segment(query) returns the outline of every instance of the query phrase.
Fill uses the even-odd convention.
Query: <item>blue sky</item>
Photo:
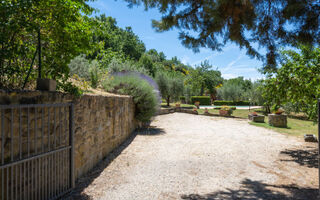
[[[179,31],[175,29],[162,33],[158,33],[151,27],[151,19],[160,19],[161,15],[158,11],[153,9],[145,11],[143,7],[138,7],[128,8],[127,3],[122,0],[96,0],[96,1],[88,3],[93,7],[99,10],[98,15],[103,13],[109,16],[116,18],[118,25],[123,28],[129,26],[131,26],[133,30],[145,44],[147,49],[156,49],[158,52],[163,51],[168,58],[176,56],[184,63],[193,66],[199,65],[203,61],[206,59],[214,66],[218,68],[221,72],[223,77],[227,79],[242,76],[247,79],[255,80],[264,77],[256,70],[262,67],[262,62],[247,56],[244,50],[240,50],[235,44],[227,44],[222,52],[217,52],[207,49],[201,49],[199,53],[195,53],[190,49],[188,49],[183,46],[178,38]]]

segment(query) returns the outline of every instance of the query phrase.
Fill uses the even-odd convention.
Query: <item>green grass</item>
[[[277,132],[282,133],[293,136],[302,136],[305,134],[313,134],[318,135],[317,132],[317,124],[316,124],[312,121],[297,119],[289,118],[288,116],[288,127],[286,128],[281,128],[270,126],[268,123],[268,118],[266,115],[265,119],[265,123],[263,123],[249,122],[249,124],[256,126],[265,128],[273,130]],[[247,119],[248,118],[249,110],[237,109],[239,110],[234,110],[232,116],[239,118]],[[219,110],[217,110],[209,109],[209,113],[215,114],[219,114]],[[198,114],[202,114],[204,113],[204,109],[198,109]],[[260,109],[256,109],[257,112]]]
[[[265,119],[265,123],[248,122],[252,125],[269,129],[273,130],[280,133],[284,133],[293,136],[302,136],[305,134],[315,134],[317,137],[317,126],[314,122],[305,120],[296,119],[288,118],[288,128],[281,128],[270,126],[268,123],[268,119],[267,116]]]

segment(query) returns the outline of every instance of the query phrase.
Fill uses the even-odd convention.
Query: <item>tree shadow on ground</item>
[[[165,131],[163,129],[155,127],[156,126],[148,126],[150,127],[140,128],[136,129],[137,134],[140,135],[149,135],[151,136],[156,135],[160,135],[165,134]]]
[[[280,161],[295,162],[303,166],[306,166],[310,168],[318,168],[318,160],[317,155],[318,157],[318,152],[317,148],[311,147],[307,148],[309,149],[287,149],[283,151],[280,152],[280,154],[282,154],[290,156],[293,159],[286,159],[288,160],[282,159]]]
[[[263,183],[259,181],[253,181],[249,179],[244,179],[241,183],[240,189],[236,190],[229,189],[217,191],[215,192],[203,195],[195,194],[181,195],[181,199],[188,200],[214,200],[218,199],[229,200],[239,199],[244,200],[252,200],[256,199],[271,200],[313,200],[317,199],[318,190],[311,188],[302,188],[295,185],[272,185]]]
[[[137,135],[139,133],[136,131],[132,133],[130,137],[118,147],[110,153],[101,161],[91,170],[85,175],[77,180],[76,185],[76,187],[68,194],[62,197],[61,199],[74,200],[87,200],[92,199],[91,197],[86,194],[82,193],[84,190],[86,188],[102,173],[105,168],[109,166],[109,164],[121,154],[123,150],[125,150],[131,143]]]
[[[119,156],[122,152],[124,150],[128,147],[138,134],[139,135],[158,135],[165,134],[165,131],[163,129],[157,128],[153,126],[150,126],[146,128],[139,128],[135,130],[127,140],[114,150],[110,153],[96,166],[85,175],[77,180],[76,184],[76,188],[73,189],[71,193],[68,194],[61,198],[62,199],[73,200],[88,200],[93,198],[83,193],[84,189],[88,187],[103,171],[106,167],[108,167],[111,162]]]

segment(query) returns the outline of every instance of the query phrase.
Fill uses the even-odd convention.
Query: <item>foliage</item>
[[[1,2],[0,7],[0,53],[0,88],[21,88],[37,48],[38,38],[38,31],[40,31],[42,50],[41,48],[42,70],[41,75],[47,78],[58,79],[67,78],[69,72],[67,64],[75,56],[89,48],[90,32],[89,25],[84,14],[91,14],[91,8],[86,4],[86,0],[77,1],[73,0],[63,1],[50,0],[26,1],[20,1],[6,0]],[[37,72],[33,70],[29,80],[34,80],[37,76]]]
[[[145,46],[141,40],[139,40],[138,36],[133,33],[131,27],[127,27],[123,29],[117,26],[116,18],[108,17],[104,15],[100,15],[90,19],[93,31],[92,43],[97,44],[92,50],[88,57],[91,59],[96,59],[96,57],[99,61],[102,57],[106,57],[105,59],[105,63],[108,64],[108,60],[110,62],[113,56],[117,56],[120,52],[121,55],[133,60],[138,61],[143,53],[145,52]],[[112,57],[107,55],[113,54],[114,53]]]
[[[153,77],[155,77],[156,70],[155,65],[152,60],[151,57],[146,54],[143,54],[140,58],[139,63],[140,67],[145,69],[148,71],[148,75],[149,74]]]
[[[190,84],[193,90],[198,89],[200,89],[199,93],[200,97],[204,95],[205,89],[207,89],[211,95],[215,96],[216,94],[216,86],[223,82],[222,81],[221,72],[217,70],[212,70],[212,65],[209,64],[208,60],[206,60],[199,65],[201,66],[197,66],[196,69],[190,71],[190,75],[187,80],[187,84]]]
[[[250,102],[246,101],[225,101],[217,100],[213,102],[214,105],[219,106],[225,105],[232,106],[230,105],[239,106],[249,106],[250,104]]]
[[[263,86],[263,80],[258,80],[252,83],[252,88],[243,94],[247,97],[247,100],[250,100],[251,103],[255,105],[265,105],[265,101],[266,102],[263,96],[263,90],[261,89]]]
[[[90,76],[91,87],[93,88],[97,88],[99,84],[104,72],[98,67],[98,62],[95,60],[91,62],[89,70]]]
[[[122,61],[115,58],[114,58],[108,66],[108,68],[107,68],[109,73],[124,72],[130,72],[134,71],[139,72],[146,75],[149,75],[147,70],[146,69],[139,66],[138,65],[138,64],[132,61],[128,60],[127,60],[123,62]]]
[[[253,91],[253,85],[251,81],[252,80],[246,80],[242,77],[238,77],[232,79],[226,80],[225,79],[221,87],[218,88],[218,97],[221,99],[225,100],[234,101],[249,100],[254,95]]]
[[[158,106],[158,101],[153,87],[146,81],[136,76],[113,76],[112,78],[104,82],[104,87],[107,91],[120,94],[128,95],[132,96],[135,104],[135,118],[143,122],[146,122],[150,120],[152,116],[154,116],[157,110]]]
[[[77,75],[82,78],[89,80],[90,76],[89,67],[90,69],[90,61],[85,58],[85,55],[81,54],[83,55],[80,55],[71,60],[69,64],[70,76]]]
[[[183,87],[184,87],[182,79],[177,76],[176,74],[172,73],[170,74],[166,72],[158,72],[156,77],[156,81],[158,85],[160,93],[161,93],[162,97],[166,99],[168,107],[170,103],[170,100],[178,100],[180,95],[183,93]]]
[[[191,99],[193,105],[195,102],[200,102],[200,105],[211,105],[211,100],[209,96],[192,96]]]
[[[90,81],[91,85],[91,87],[96,88],[97,88],[99,84],[101,79],[104,77],[105,72],[106,71],[99,68],[98,63],[96,60],[91,61],[91,62],[85,58],[85,55],[80,55],[71,60],[70,64],[68,65],[70,69],[70,73],[71,77],[77,76],[85,80],[86,81]]]
[[[180,96],[179,99],[181,102],[186,103],[186,97],[184,96]]]
[[[83,92],[79,87],[75,86],[70,82],[58,82],[57,87],[57,89],[75,96],[78,97],[82,96],[83,94]]]
[[[159,0],[126,0],[130,6],[144,4],[145,8],[156,8],[162,13],[162,17],[160,21],[153,20],[153,27],[159,32],[171,30],[174,27],[180,30],[179,37],[187,48],[191,48],[195,51],[199,51],[199,47],[205,47],[218,51],[229,42],[233,42],[241,48],[245,48],[248,55],[259,59],[263,59],[254,46],[263,47],[266,49],[267,53],[264,60],[266,61],[266,70],[272,69],[276,68],[277,51],[278,47],[287,45],[296,47],[298,43],[309,44],[320,44],[320,22],[319,17],[320,9],[320,5],[318,1],[266,0],[259,1],[245,0],[239,1],[221,0],[217,1],[207,0],[198,1],[190,0],[169,1]]]
[[[275,104],[279,106],[288,103],[299,105],[299,110],[307,115],[311,119],[316,119],[317,107],[317,99],[320,98],[320,84],[319,86],[320,78],[319,76],[320,72],[320,48],[312,48],[304,46],[299,46],[299,53],[292,50],[282,51],[282,56],[281,67],[277,71],[277,72],[271,75],[264,81],[263,94],[264,98],[267,100],[267,104],[271,105]]]
[[[230,82],[225,83],[222,87],[218,89],[218,96],[222,98],[223,100],[234,101],[238,101],[242,100],[243,94],[244,92],[242,86],[238,84],[234,84]]]

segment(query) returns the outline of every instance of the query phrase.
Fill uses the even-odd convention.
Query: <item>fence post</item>
[[[74,127],[74,105],[75,104],[71,103],[69,109],[69,145],[71,146],[70,153],[70,184],[71,188],[74,188],[75,184],[74,171],[74,137],[73,131]]]

